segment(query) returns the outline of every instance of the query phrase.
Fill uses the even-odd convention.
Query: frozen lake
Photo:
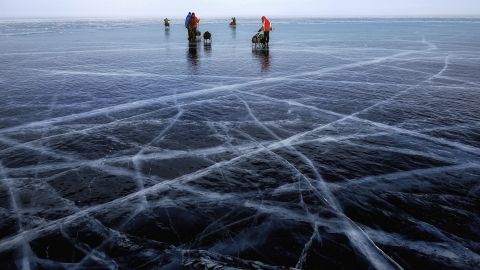
[[[209,21],[202,23],[199,30],[213,33],[213,46],[189,46],[182,22],[177,20],[166,33],[160,21],[46,21],[0,22],[0,269],[227,269],[444,269],[480,269],[480,20],[272,20],[270,51],[252,51],[250,40],[260,25],[257,20],[240,20],[237,29],[228,28],[228,21]]]

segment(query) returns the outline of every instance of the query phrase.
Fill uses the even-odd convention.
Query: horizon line
[[[356,15],[314,16],[307,15],[303,16],[297,15],[290,16],[276,15],[269,16],[270,18],[281,19],[480,19],[480,14],[472,14],[458,15],[447,14],[443,15],[368,15]],[[163,19],[169,16],[139,16],[135,15],[121,16],[114,16],[10,16],[0,16],[0,20],[9,20],[22,19],[26,20],[30,19],[34,20],[63,19],[136,19]],[[232,16],[201,16],[205,19],[224,19],[229,20]],[[240,15],[242,16],[233,16],[241,19],[255,19],[259,16],[252,15],[246,16]],[[172,19],[185,19],[182,17],[168,17]]]

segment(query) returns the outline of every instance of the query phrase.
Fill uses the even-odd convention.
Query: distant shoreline
[[[428,22],[436,22],[434,21],[443,22],[447,21],[454,22],[462,22],[469,21],[471,22],[480,21],[480,15],[478,16],[472,16],[458,17],[454,16],[432,17],[409,17],[405,16],[393,17],[377,17],[373,16],[369,17],[283,17],[279,16],[279,17],[272,16],[271,19],[278,21],[302,21],[335,22],[335,21],[342,22],[360,22],[364,21],[379,22],[383,21]],[[163,21],[164,17],[0,17],[0,23],[11,22],[56,22],[69,21],[73,22],[92,21],[141,21],[150,22]],[[230,21],[230,17],[204,17],[203,21]],[[239,21],[259,20],[257,17],[237,17],[238,22]],[[181,22],[185,18],[169,17],[172,21],[180,20]]]
[[[480,19],[480,14],[473,14],[467,15],[438,15],[432,16],[428,15],[416,16],[401,15],[395,16],[379,16],[375,15],[363,16],[295,16],[271,15],[268,17],[279,19],[317,19],[321,20],[342,19],[362,20],[363,19]],[[155,16],[40,16],[36,17],[24,16],[10,17],[4,16],[0,16],[0,20],[34,19],[35,20],[62,20],[66,19],[83,20],[88,20],[92,19],[105,20],[130,19],[133,20],[142,19],[147,20],[152,19],[161,19],[168,17],[174,19],[184,19],[184,17],[170,16],[166,14]],[[206,19],[231,19],[231,16],[202,16]],[[239,19],[253,19],[259,17],[254,15],[252,16],[235,16]]]

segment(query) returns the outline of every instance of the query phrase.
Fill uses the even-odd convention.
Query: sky
[[[0,17],[14,18],[19,17],[159,17],[182,18],[187,11],[191,10],[203,17],[250,17],[264,15],[275,17],[463,17],[480,17],[480,0],[168,0],[36,0],[0,0]]]

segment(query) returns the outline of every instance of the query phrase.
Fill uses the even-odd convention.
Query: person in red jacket
[[[264,37],[266,46],[268,46],[269,40],[269,33],[271,30],[271,24],[269,19],[268,19],[264,16],[262,16],[262,26],[259,30],[259,32],[262,31],[264,31]]]
[[[195,41],[197,35],[197,31],[198,25],[200,21],[200,19],[196,16],[194,12],[193,12],[190,18],[189,23],[189,28],[190,32],[189,39],[191,41]]]

